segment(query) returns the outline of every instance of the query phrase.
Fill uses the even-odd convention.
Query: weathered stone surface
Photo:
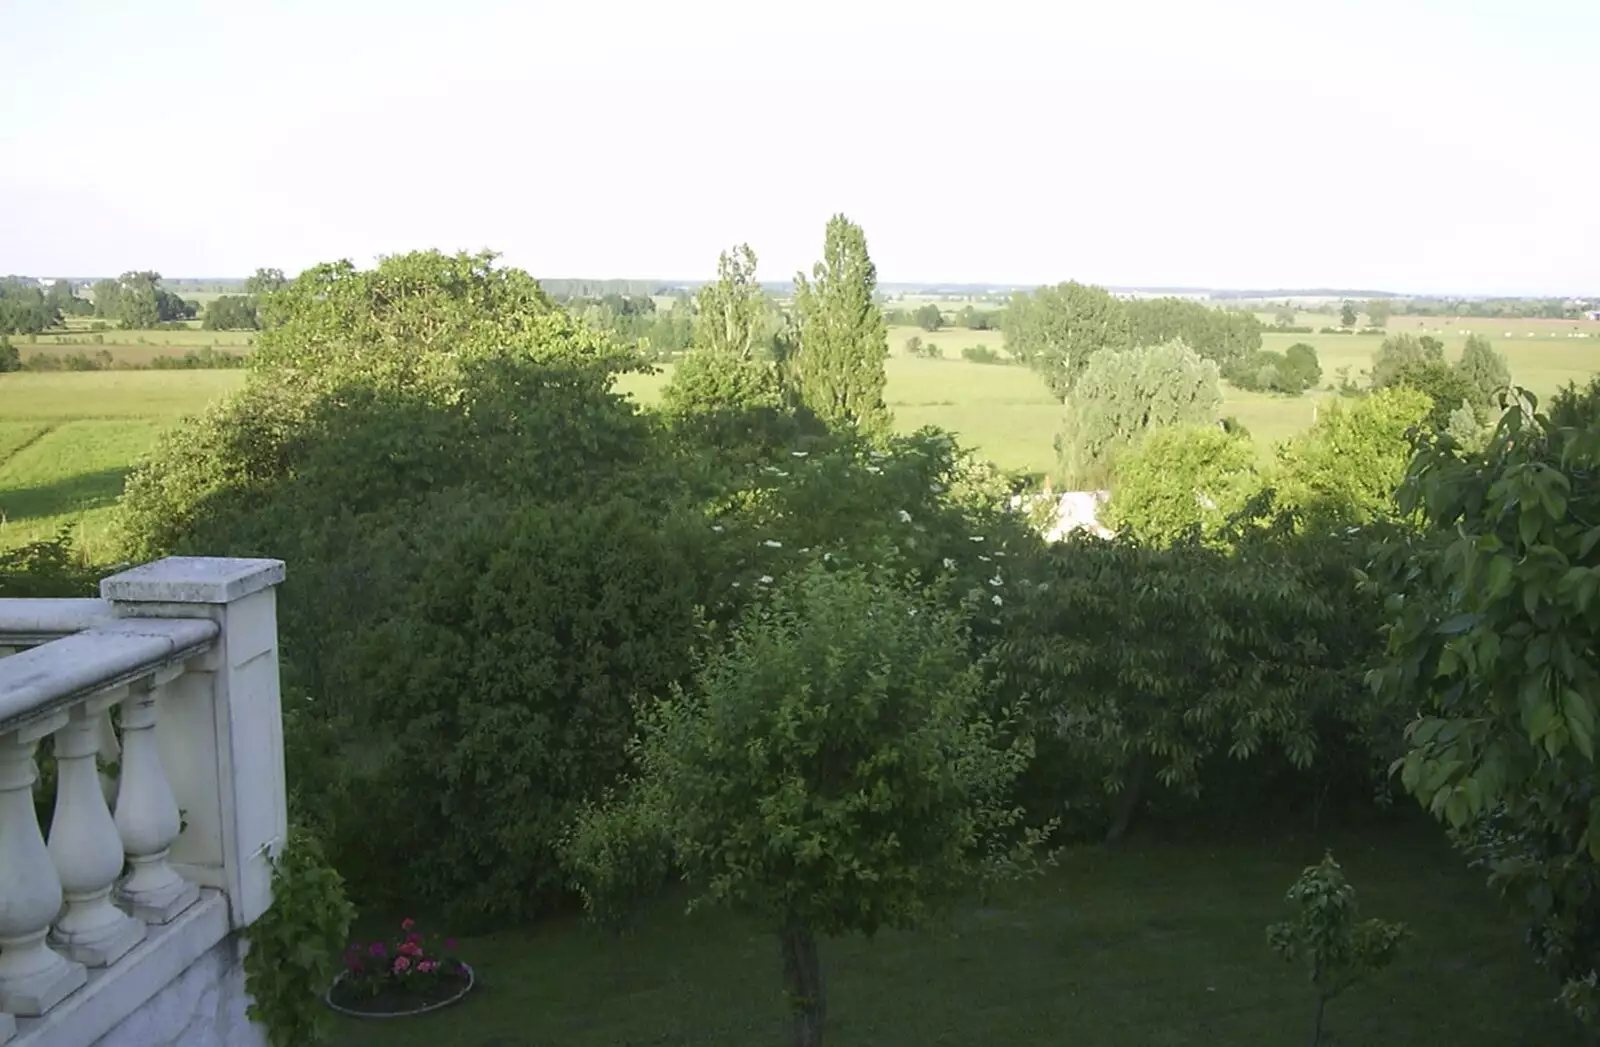
[[[245,1017],[248,1000],[235,937],[229,936],[199,958],[177,978],[131,1014],[120,1025],[96,1042],[95,1047],[267,1047],[264,1031]]]

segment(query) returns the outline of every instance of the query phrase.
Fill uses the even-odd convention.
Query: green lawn
[[[1407,920],[1415,936],[1392,970],[1329,1005],[1326,1044],[1476,1047],[1575,1047],[1580,1041],[1550,1001],[1554,993],[1478,875],[1464,869],[1433,826],[1411,824],[1326,836],[1196,845],[1134,841],[1127,850],[1077,848],[1047,877],[961,913],[944,929],[824,943],[830,1043],[836,1047],[924,1047],[929,1044],[1124,1047],[1270,1047],[1305,1043],[1312,1005],[1303,972],[1282,963],[1266,948],[1264,926],[1287,915],[1283,894],[1298,872],[1331,845],[1357,888],[1365,914]],[[338,1021],[338,1047],[633,1047],[649,1045],[777,1047],[785,1042],[776,943],[760,929],[724,915],[685,916],[680,903],[658,905],[634,935],[617,939],[569,918],[461,941],[462,954],[481,974],[481,989],[450,1011],[398,1022]]]

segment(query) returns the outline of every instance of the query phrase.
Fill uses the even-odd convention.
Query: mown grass
[[[0,546],[11,547],[51,536],[65,525],[72,525],[81,551],[91,560],[102,561],[115,555],[110,526],[111,509],[121,493],[126,473],[149,451],[164,428],[239,385],[243,374],[235,371],[160,372],[12,373],[0,381],[0,486]]]
[[[1289,915],[1282,895],[1299,871],[1331,845],[1358,890],[1364,914],[1405,920],[1415,935],[1391,970],[1329,1005],[1327,1045],[1570,1046],[1581,1042],[1550,1001],[1555,989],[1536,968],[1482,880],[1443,845],[1436,827],[1409,823],[1355,831],[1220,843],[1133,842],[1126,849],[1076,848],[1046,877],[964,910],[944,928],[825,942],[822,952],[829,1007],[828,1042],[836,1047],[923,1047],[930,1044],[1124,1047],[1271,1047],[1306,1043],[1312,1003],[1304,972],[1280,962],[1266,947],[1264,927]],[[454,1009],[399,1022],[338,1021],[335,1043],[344,1047],[611,1047],[777,1047],[785,1042],[776,942],[758,926],[721,914],[687,916],[677,899],[656,905],[635,933],[620,939],[566,918],[461,941],[462,954],[481,975],[482,987]]]

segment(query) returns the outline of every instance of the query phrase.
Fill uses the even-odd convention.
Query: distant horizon
[[[1158,295],[1219,295],[1242,300],[1304,298],[1489,300],[1496,299],[1531,299],[1600,300],[1600,280],[1596,281],[1597,290],[1523,293],[1490,292],[1486,293],[1393,291],[1350,286],[1259,288],[1192,285],[1143,284],[1107,284],[1089,280],[1079,282],[1100,286],[1113,293],[1135,292]],[[1062,282],[1028,283],[981,281],[899,281],[879,279],[879,290],[941,292],[952,295],[964,292],[988,293],[1033,289]],[[690,280],[650,276],[563,276],[531,273],[536,280],[581,283],[627,282],[690,289],[714,281],[708,277]],[[87,275],[10,272],[0,276],[49,281],[64,279],[76,284],[117,277],[120,272]],[[162,273],[164,284],[242,284],[250,275],[176,276]],[[793,287],[793,280],[758,280],[759,285],[769,290]]]

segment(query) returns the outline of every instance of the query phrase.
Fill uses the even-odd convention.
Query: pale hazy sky
[[[748,240],[765,279],[785,279],[817,257],[825,218],[840,210],[863,224],[882,279],[1263,287],[1335,285],[1413,291],[1600,293],[1600,3],[1595,0],[982,0],[756,0],[317,2],[0,0],[0,272],[89,275],[152,267],[169,276],[230,275],[428,247],[496,250],[540,276],[706,278],[725,245]]]

